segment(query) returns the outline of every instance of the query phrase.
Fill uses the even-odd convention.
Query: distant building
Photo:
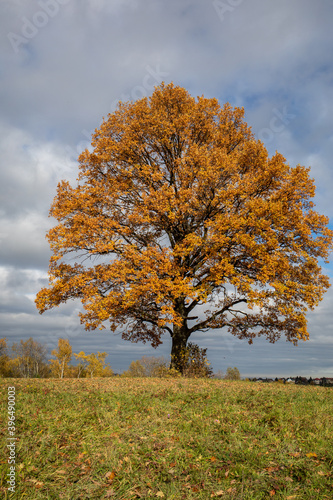
[[[331,387],[333,386],[333,378],[323,377],[321,380],[321,384],[319,385]]]
[[[253,382],[270,383],[276,382],[283,383],[291,384],[306,385],[317,385],[329,387],[333,387],[333,378],[330,377],[316,378],[315,379],[297,376],[298,377],[278,378],[276,376],[275,380],[271,378],[263,378],[261,377],[257,378],[247,379]]]

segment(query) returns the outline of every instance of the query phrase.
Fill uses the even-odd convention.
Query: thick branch
[[[237,304],[242,303],[246,303],[247,299],[243,298],[245,299],[240,299],[232,302],[213,314],[208,318],[205,320],[195,325],[189,329],[191,335],[194,331],[199,331],[206,328],[213,328],[210,324],[211,322],[219,316],[227,311],[232,307]]]
[[[159,326],[157,322],[153,320],[138,316],[136,316],[135,319],[136,319],[143,322],[147,322],[157,327],[168,331],[172,337],[172,332],[171,328],[165,325],[163,326]]]

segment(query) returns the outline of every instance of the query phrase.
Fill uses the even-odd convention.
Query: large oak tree
[[[328,228],[328,219],[313,210],[314,182],[309,176],[309,168],[289,166],[279,152],[270,158],[263,143],[256,139],[243,119],[243,109],[219,105],[217,99],[193,98],[183,87],[163,84],[156,88],[151,97],[120,104],[95,132],[92,143],[93,152],[86,150],[79,156],[80,172],[76,188],[65,181],[60,182],[50,213],[59,223],[47,233],[52,252],[49,271],[50,285],[38,293],[36,301],[40,313],[70,299],[79,298],[85,307],[80,319],[87,329],[103,328],[108,320],[112,331],[120,329],[125,340],[151,342],[154,347],[160,344],[163,333],[168,332],[172,338],[172,366],[179,367],[180,355],[192,333],[227,327],[232,334],[251,343],[254,337],[263,335],[273,343],[284,333],[293,344],[308,338],[306,311],[316,306],[329,286],[328,277],[322,274],[318,259],[327,259],[332,247],[332,233]]]

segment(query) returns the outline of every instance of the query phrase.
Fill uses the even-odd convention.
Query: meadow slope
[[[1,391],[1,430],[2,446],[0,496],[4,498],[83,500],[109,498],[119,500],[159,498],[169,500],[221,498],[239,500],[283,499],[294,500],[330,500],[333,496],[333,418],[333,388],[272,384],[257,384],[252,382],[196,379],[135,379],[114,377],[106,379],[0,379]],[[8,387],[15,387],[16,399],[16,490],[13,495],[7,491],[8,458],[7,399]]]

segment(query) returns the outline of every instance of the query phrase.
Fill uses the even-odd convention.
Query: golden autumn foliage
[[[0,357],[5,356],[7,352],[7,339],[5,338],[1,338],[0,341]]]
[[[7,342],[7,338],[1,338],[0,341],[0,378],[4,376],[7,376],[9,369],[8,365],[9,361]]]
[[[59,338],[58,341],[58,348],[53,350],[52,350],[51,354],[57,358],[54,360],[50,360],[51,371],[52,375],[56,377],[63,378],[69,375],[70,369],[68,365],[72,358],[72,347],[67,339],[63,339]]]
[[[170,361],[166,358],[162,356],[158,357],[150,356],[142,356],[139,360],[133,361],[130,364],[129,369],[122,373],[122,377],[129,377],[133,378],[140,377],[165,377],[169,376],[169,371]],[[175,371],[171,374],[175,375]]]
[[[244,110],[225,104],[222,108],[216,99],[193,98],[184,88],[163,84],[156,88],[151,97],[119,104],[118,109],[107,118],[93,136],[93,152],[86,150],[79,156],[80,170],[77,187],[73,187],[66,181],[60,182],[50,213],[59,223],[47,233],[52,252],[49,271],[49,286],[38,293],[36,303],[41,313],[70,299],[80,298],[85,310],[80,319],[87,329],[103,328],[108,320],[112,331],[120,329],[124,338],[133,341],[148,341],[155,347],[160,345],[163,332],[171,334],[173,366],[178,367],[177,360],[192,332],[227,327],[232,335],[251,340],[258,335],[265,335],[270,342],[275,342],[283,332],[292,343],[308,338],[306,311],[316,306],[329,286],[328,278],[322,273],[318,260],[327,259],[332,247],[332,232],[327,227],[328,219],[314,211],[315,184],[309,175],[310,169],[299,165],[291,168],[279,152],[270,158],[264,144],[256,139],[243,119]]]
[[[235,368],[229,367],[228,366],[224,379],[229,380],[239,380],[241,379],[240,374],[238,368],[234,367]]]
[[[74,357],[79,360],[78,371],[78,379],[82,373],[91,378],[96,377],[109,377],[113,375],[113,372],[109,365],[105,365],[105,360],[108,355],[106,352],[98,352],[97,355],[94,353],[87,355],[82,351],[76,355],[74,352]]]

